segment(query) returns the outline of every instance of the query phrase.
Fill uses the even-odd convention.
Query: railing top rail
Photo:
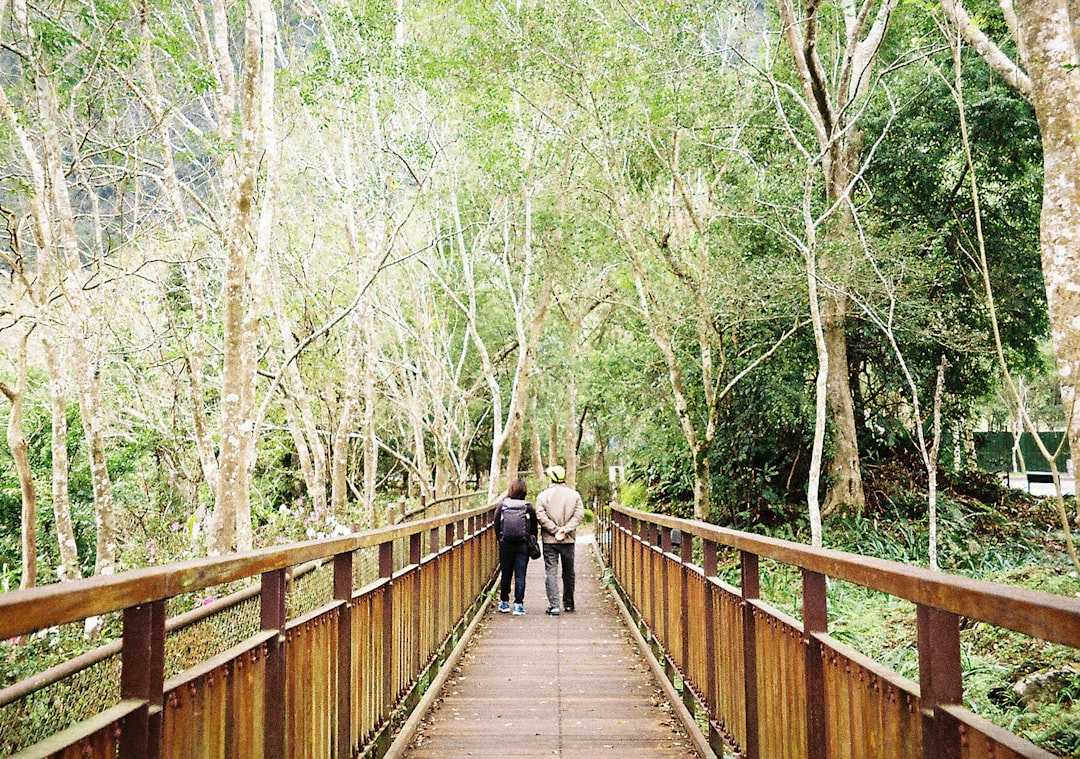
[[[83,619],[270,572],[407,537],[487,513],[493,506],[486,505],[469,510],[357,533],[341,537],[292,543],[273,547],[134,570],[111,576],[103,576],[0,594],[0,640]]]
[[[681,531],[710,541],[786,564],[800,567],[835,579],[847,581],[923,605],[943,610],[1074,648],[1080,648],[1080,599],[959,576],[885,560],[737,531],[698,521],[639,511],[613,503],[613,511],[638,520]]]

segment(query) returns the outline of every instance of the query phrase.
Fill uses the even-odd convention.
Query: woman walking
[[[499,613],[511,613],[510,596],[511,579],[514,579],[514,597],[512,615],[519,616],[525,614],[524,601],[527,568],[530,557],[528,536],[536,536],[538,528],[537,516],[532,504],[525,500],[527,491],[525,481],[519,478],[512,481],[508,487],[507,494],[496,507],[494,525],[498,543],[501,575]]]

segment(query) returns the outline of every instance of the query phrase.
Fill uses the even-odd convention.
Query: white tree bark
[[[163,193],[167,201],[183,258],[183,268],[187,286],[186,291],[191,307],[193,324],[191,329],[182,331],[174,328],[174,333],[187,335],[181,343],[187,374],[187,388],[195,443],[203,478],[212,493],[217,493],[218,470],[215,443],[206,403],[206,334],[209,330],[205,280],[198,264],[199,249],[186,208],[183,191],[176,168],[176,151],[170,126],[171,121],[166,115],[167,102],[160,92],[151,56],[152,33],[148,24],[150,13],[144,8],[140,15],[140,52],[139,69],[142,79],[138,82],[128,81],[135,95],[149,112],[161,147],[162,163],[161,172]]]
[[[999,0],[1008,28],[1013,32],[1022,61],[1012,60],[976,26],[960,0],[942,0],[942,9],[964,37],[1002,77],[1033,104],[1042,136],[1044,177],[1040,236],[1042,264],[1058,378],[1063,402],[1069,418],[1068,436],[1074,459],[1080,449],[1080,414],[1070,413],[1076,403],[1080,372],[1080,282],[1076,276],[1080,268],[1080,154],[1075,137],[1080,131],[1080,83],[1075,70],[1080,61],[1080,9],[1069,0]]]
[[[992,41],[972,20],[962,2],[955,0],[941,0],[941,6],[945,14],[959,30],[964,40],[983,57],[986,63],[1022,94],[1025,98],[1030,100],[1032,96],[1032,83],[1027,73]],[[1008,27],[1015,37],[1019,29],[1018,19],[1010,0],[1001,0],[1001,5]],[[1023,45],[1025,41],[1016,36],[1017,43]]]
[[[0,85],[0,108],[8,127],[15,136],[28,168],[32,189],[28,199],[33,237],[37,247],[36,276],[22,278],[25,293],[32,305],[34,322],[40,327],[40,334],[49,382],[51,418],[52,489],[53,510],[59,548],[58,578],[61,582],[82,577],[71,516],[69,489],[67,441],[67,384],[52,323],[46,292],[52,287],[63,287],[62,278],[65,265],[54,228],[57,219],[53,209],[60,193],[50,190],[48,160],[42,158],[23,126],[4,88]],[[46,109],[41,115],[42,144],[55,146],[59,141],[51,115],[55,110],[43,72],[35,71],[35,106],[38,111],[45,105]],[[25,37],[30,38],[25,6],[15,17]],[[66,179],[60,174],[61,187],[66,187]]]
[[[237,548],[243,550],[252,546],[250,487],[257,435],[255,415],[255,344],[257,340],[260,296],[263,290],[273,212],[277,151],[273,104],[276,21],[269,0],[249,0],[246,11],[239,83],[235,95],[240,107],[234,110],[233,75],[224,0],[214,0],[214,50],[218,60],[221,89],[219,110],[223,114],[236,113],[236,120],[223,118],[220,123],[227,139],[236,141],[238,150],[223,163],[225,197],[229,207],[223,316],[219,472],[218,491],[211,525],[209,546],[212,553],[222,553]],[[262,159],[266,158],[264,194],[260,204],[258,181]]]
[[[67,441],[67,418],[66,385],[57,349],[51,337],[44,330],[41,338],[46,361],[51,401],[51,427],[52,487],[53,513],[59,546],[59,564],[57,569],[58,580],[62,582],[81,578],[82,576],[72,521],[69,488]]]
[[[23,432],[24,406],[26,397],[28,360],[27,344],[31,329],[25,329],[19,339],[16,360],[16,380],[13,386],[0,380],[0,390],[11,403],[6,436],[19,479],[21,499],[21,569],[20,590],[35,586],[37,582],[37,496],[28,454],[28,445]]]
[[[1075,5],[1065,0],[1021,0],[1016,7],[1023,50],[1027,51],[1026,67],[1031,79],[1031,101],[1035,108],[1042,137],[1044,178],[1041,223],[1041,257],[1058,378],[1069,425],[1069,441],[1074,460],[1080,456],[1080,413],[1075,413],[1080,375],[1080,200],[1080,147],[1076,144],[1080,130],[1080,81],[1076,69],[1080,61],[1080,20],[1074,15]]]

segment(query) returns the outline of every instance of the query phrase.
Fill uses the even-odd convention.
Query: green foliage
[[[628,480],[620,483],[619,494],[619,502],[626,506],[647,511],[651,511],[646,501],[646,489],[643,483]]]
[[[612,490],[607,472],[588,469],[578,469],[576,487],[582,497],[583,502],[588,506],[595,503],[603,505],[611,502]]]

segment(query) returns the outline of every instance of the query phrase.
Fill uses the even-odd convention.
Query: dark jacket
[[[494,524],[496,535],[498,542],[502,543],[502,513],[503,505],[509,502],[518,504],[525,503],[528,520],[528,526],[529,534],[537,535],[538,525],[537,514],[531,503],[516,499],[504,498],[496,507],[494,518]]]

